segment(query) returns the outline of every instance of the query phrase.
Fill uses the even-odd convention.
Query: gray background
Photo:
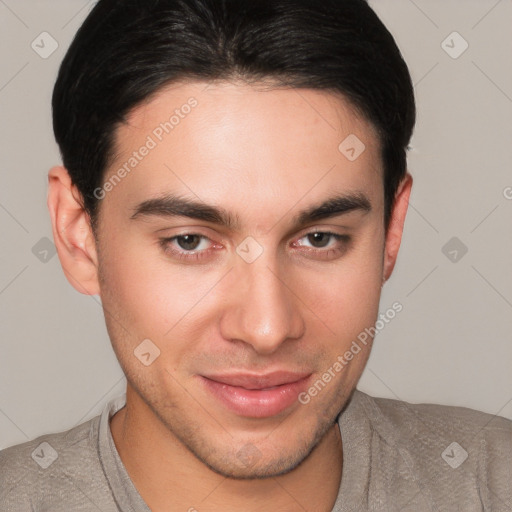
[[[371,394],[415,402],[431,402],[464,406],[512,418],[512,92],[511,39],[512,4],[510,0],[383,0],[370,2],[397,40],[412,73],[418,104],[418,119],[408,166],[415,180],[402,245],[394,274],[385,286],[381,302],[382,313],[398,300],[404,308],[379,334],[359,388]],[[50,97],[58,66],[72,38],[94,3],[79,0],[39,1],[0,0],[1,73],[0,84],[1,134],[1,162],[0,213],[2,248],[0,255],[0,449],[45,433],[65,430],[98,414],[107,400],[124,392],[125,379],[111,348],[98,298],[78,294],[65,279],[51,242],[52,234],[46,203],[48,169],[61,161],[51,130]],[[59,46],[49,57],[52,41],[40,33],[47,31]],[[461,55],[465,40],[469,46]]]

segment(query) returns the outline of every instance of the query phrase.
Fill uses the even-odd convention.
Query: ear
[[[82,294],[95,295],[99,294],[98,263],[96,245],[89,218],[80,201],[81,196],[76,186],[72,182],[67,170],[62,166],[51,168],[48,174],[49,185],[47,203],[51,218],[54,241],[65,276],[73,287]]]
[[[389,279],[394,268],[396,261],[401,241],[405,219],[408,207],[413,180],[411,175],[407,172],[396,191],[394,205],[392,210],[388,232],[386,238],[384,255],[383,276],[383,283]]]

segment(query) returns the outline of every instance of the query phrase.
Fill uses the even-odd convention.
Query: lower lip
[[[270,417],[278,414],[286,409],[298,401],[298,395],[306,389],[309,376],[295,382],[285,384],[271,388],[262,390],[251,390],[240,387],[227,385],[201,376],[201,380],[206,388],[219,400],[232,411],[244,417],[261,418]]]

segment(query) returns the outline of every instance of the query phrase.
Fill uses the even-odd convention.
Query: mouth
[[[291,407],[297,400],[299,394],[307,388],[311,373],[301,373],[280,371],[264,375],[246,374],[231,374],[198,376],[205,390],[222,405],[239,416],[254,418],[265,418],[274,416]]]

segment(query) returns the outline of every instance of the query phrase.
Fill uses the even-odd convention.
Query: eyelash
[[[208,254],[215,250],[211,248],[194,252],[192,251],[171,249],[171,243],[179,238],[187,236],[197,236],[204,240],[209,240],[209,238],[198,233],[191,232],[159,239],[159,243],[165,253],[184,261],[198,261],[206,258]],[[333,238],[340,243],[341,247],[325,249],[306,249],[306,253],[317,253],[321,259],[327,259],[336,254],[341,254],[345,252],[351,240],[350,235],[343,235],[327,231],[312,231],[302,236],[299,240],[315,234],[323,234]]]

